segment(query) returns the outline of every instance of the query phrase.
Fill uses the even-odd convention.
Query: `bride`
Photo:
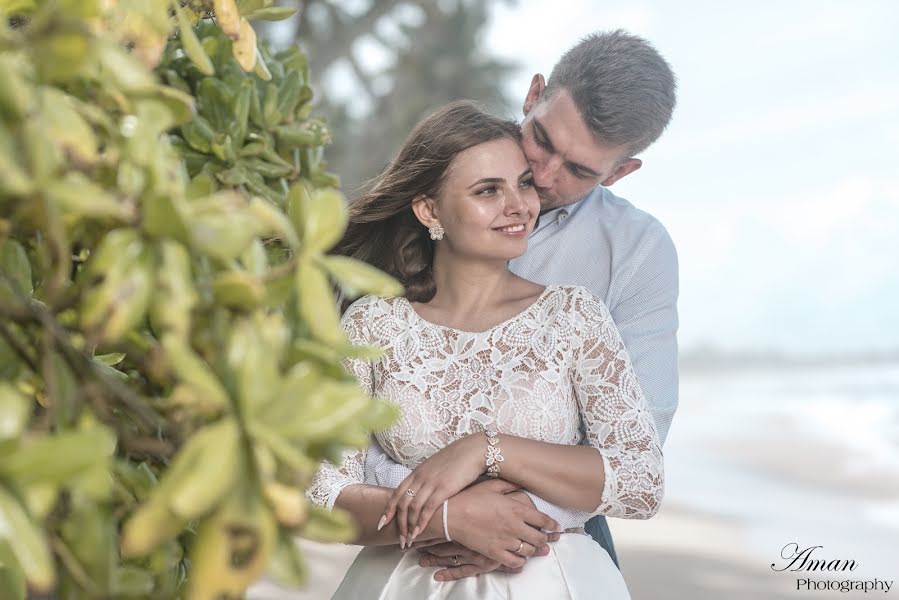
[[[347,452],[341,465],[323,463],[306,495],[313,504],[350,511],[360,528],[357,544],[365,546],[334,597],[339,599],[460,598],[629,598],[622,575],[601,546],[583,532],[582,525],[591,514],[646,519],[657,512],[663,493],[663,462],[659,437],[621,339],[605,305],[582,286],[540,285],[512,274],[506,263],[523,254],[540,209],[516,123],[493,118],[468,102],[453,102],[418,124],[397,157],[350,210],[350,228],[336,251],[366,261],[396,277],[406,287],[405,297],[381,298],[366,296],[350,304],[341,321],[351,342],[382,346],[387,354],[375,362],[347,358],[346,365],[369,393],[399,405],[402,417],[391,427],[375,434],[375,440],[390,457],[413,472],[395,489],[364,484],[365,450]],[[561,526],[529,504],[513,501],[496,506],[522,516],[519,525],[466,540],[463,507],[483,485],[499,486],[505,493],[523,489],[584,516],[579,528],[566,528],[550,546],[549,555],[529,560]],[[436,568],[421,567],[410,546],[452,540],[505,567],[478,576],[443,582]]]

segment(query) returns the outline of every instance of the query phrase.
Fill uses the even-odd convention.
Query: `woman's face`
[[[435,215],[446,232],[443,240],[436,242],[439,249],[442,244],[454,252],[462,255],[494,258],[506,261],[524,254],[529,235],[533,228],[540,210],[540,202],[534,186],[530,167],[519,144],[511,139],[501,138],[474,146],[458,154],[450,165],[440,195],[434,207]]]

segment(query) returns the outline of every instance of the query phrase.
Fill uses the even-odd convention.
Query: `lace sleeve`
[[[316,506],[332,509],[339,495],[347,486],[364,482],[364,469],[367,450],[350,449],[344,453],[341,465],[337,466],[327,461],[322,463],[305,494],[309,502]],[[350,342],[356,345],[367,344],[369,339],[366,323],[366,304],[364,299],[356,302],[348,308],[341,321],[341,325]],[[373,377],[371,364],[365,360],[356,358],[345,358],[343,364],[345,369],[356,377],[360,384],[369,394],[373,394]]]
[[[593,514],[636,519],[648,519],[657,512],[663,495],[663,458],[657,430],[620,335],[605,304],[583,287],[574,297],[574,328],[580,333],[574,359],[574,386],[588,442],[599,451],[603,461],[605,477],[601,502]]]

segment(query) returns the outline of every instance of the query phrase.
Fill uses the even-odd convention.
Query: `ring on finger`
[[[458,555],[454,555],[451,557],[453,564],[453,565],[457,567],[461,565],[461,563]]]
[[[405,491],[406,495],[410,496],[411,497],[415,497],[416,494],[414,490],[410,488]]]
[[[516,554],[520,554],[521,551],[524,545],[524,541],[520,541],[520,544],[516,551],[513,552]]]

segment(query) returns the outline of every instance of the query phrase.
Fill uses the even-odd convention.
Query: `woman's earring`
[[[429,228],[430,236],[432,240],[442,240],[444,235],[445,231],[440,224],[435,224]]]

